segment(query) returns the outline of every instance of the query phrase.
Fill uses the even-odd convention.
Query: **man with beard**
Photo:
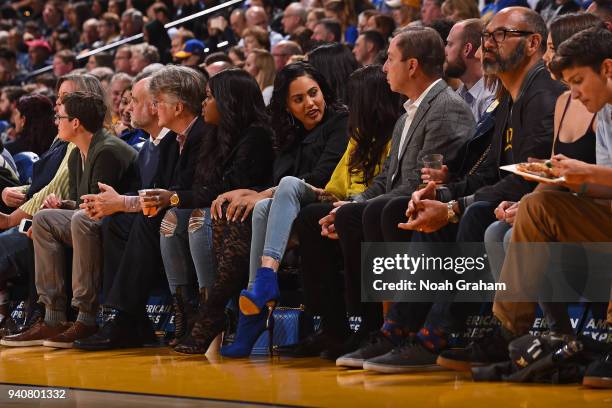
[[[11,120],[11,114],[16,108],[18,100],[27,93],[22,87],[16,86],[7,86],[2,89],[0,96],[0,128],[4,131],[15,124]],[[12,131],[7,133],[2,139],[5,142],[14,139],[14,129],[11,128]]]
[[[445,49],[445,55],[446,59],[444,67],[445,75],[452,78],[459,78],[463,84],[457,91],[470,107],[477,123],[481,117],[494,99],[494,93],[486,87],[480,59],[476,57],[476,53],[481,44],[481,34],[483,25],[480,19],[468,19],[456,23],[449,32]]]
[[[481,165],[485,169],[493,169],[493,178],[467,177],[470,187],[464,189],[465,193],[449,201],[445,200],[446,194],[431,181],[426,188],[414,192],[407,211],[408,222],[399,225],[400,229],[413,230],[411,242],[445,242],[452,236],[458,242],[483,242],[485,229],[496,220],[494,209],[503,201],[519,202],[522,196],[532,191],[536,185],[518,176],[500,172],[499,166],[527,161],[528,157],[548,158],[552,147],[554,109],[557,98],[564,90],[562,84],[552,80],[542,61],[547,35],[546,25],[540,16],[528,8],[512,7],[503,10],[494,17],[482,33],[483,66],[485,74],[496,75],[507,92],[501,99],[495,115],[495,123],[489,152]],[[443,326],[462,333],[468,315],[479,312],[480,303],[452,302],[452,292],[448,292],[449,303],[396,303],[391,306],[377,342],[359,350],[364,369],[388,373],[433,369],[436,363],[450,368],[455,361],[477,361],[484,358],[487,362],[507,358],[508,333],[501,331],[486,339],[486,344],[459,350],[445,350],[451,329],[439,329]]]

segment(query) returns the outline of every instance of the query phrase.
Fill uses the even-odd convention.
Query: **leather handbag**
[[[277,307],[272,314],[274,320],[273,341],[273,348],[295,344],[313,331],[313,323],[312,318],[305,316],[303,304],[299,308],[281,307]],[[269,355],[269,335],[267,331],[264,331],[257,340],[252,350],[251,355]]]

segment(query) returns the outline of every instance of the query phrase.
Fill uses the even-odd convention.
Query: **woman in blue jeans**
[[[175,323],[175,339],[170,343],[178,352],[189,352],[192,347],[188,334],[187,319],[191,309],[188,305],[195,300],[193,279],[196,275],[200,296],[200,304],[204,303],[216,280],[212,249],[212,235],[210,211],[211,202],[222,192],[268,183],[271,175],[273,156],[271,134],[260,90],[254,79],[242,70],[232,69],[221,72],[210,79],[206,91],[206,99],[202,102],[204,121],[210,126],[210,132],[205,135],[200,154],[201,159],[197,168],[193,191],[195,210],[175,209],[167,212],[160,229],[160,240],[162,256],[169,285],[174,301]]]
[[[334,93],[323,76],[309,64],[299,62],[288,65],[278,72],[275,80],[274,91],[269,109],[272,117],[272,127],[275,133],[274,144],[276,155],[273,165],[272,183],[253,184],[249,187],[220,194],[212,205],[214,249],[218,276],[203,309],[204,313],[199,315],[195,323],[189,341],[194,346],[185,353],[205,353],[210,343],[223,329],[225,319],[224,308],[228,300],[237,295],[247,285],[251,226],[251,212],[258,201],[272,197],[275,189],[266,187],[277,184],[286,176],[294,176],[317,188],[324,187],[346,149],[348,139],[346,107],[339,103]],[[261,313],[249,316],[241,315],[239,326],[251,325],[257,332],[265,326],[267,311],[262,309]]]
[[[348,84],[349,105],[350,109],[348,132],[352,136],[345,152],[324,189],[314,187],[297,177],[289,176],[284,177],[275,189],[272,197],[258,201],[253,210],[251,247],[250,252],[250,272],[248,290],[241,292],[240,309],[245,316],[260,316],[265,304],[269,305],[271,312],[279,296],[276,274],[291,234],[293,223],[301,209],[307,205],[319,202],[327,202],[331,210],[331,201],[347,200],[365,190],[370,181],[379,171],[388,154],[390,138],[395,121],[399,115],[399,98],[390,91],[385,75],[379,65],[372,65],[357,70],[350,76]],[[222,355],[230,357],[247,356],[258,333],[242,325],[238,327],[237,339],[233,344],[222,349]],[[376,106],[377,113],[369,115],[365,113],[372,106]]]

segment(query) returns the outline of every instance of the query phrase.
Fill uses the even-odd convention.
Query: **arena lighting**
[[[164,26],[167,30],[188,21],[190,21],[215,12],[222,9],[244,2],[246,0],[230,0],[208,9],[201,11],[166,24]],[[112,49],[118,48],[120,46],[143,38],[144,34],[140,33],[139,34],[123,39],[111,43],[77,56],[77,62],[88,58],[93,55]],[[30,79],[39,75],[52,71],[52,65],[50,65],[32,72],[28,75],[27,79]],[[218,47],[224,46],[228,44],[228,42],[222,42]]]

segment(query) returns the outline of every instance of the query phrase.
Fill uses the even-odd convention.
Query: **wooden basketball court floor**
[[[587,389],[578,385],[560,386],[525,385],[498,383],[473,383],[468,375],[447,371],[394,375],[375,374],[359,370],[345,370],[321,359],[259,358],[228,360],[215,355],[203,356],[186,356],[177,354],[166,348],[149,348],[102,352],[84,352],[76,350],[55,350],[43,347],[23,348],[0,348],[0,407],[27,406],[60,407],[191,407],[195,406],[220,407],[272,405],[323,407],[489,407],[554,408],[583,407],[612,407],[612,391]],[[56,387],[65,391],[65,399],[22,399],[8,396],[20,390],[49,391],[49,387]]]

